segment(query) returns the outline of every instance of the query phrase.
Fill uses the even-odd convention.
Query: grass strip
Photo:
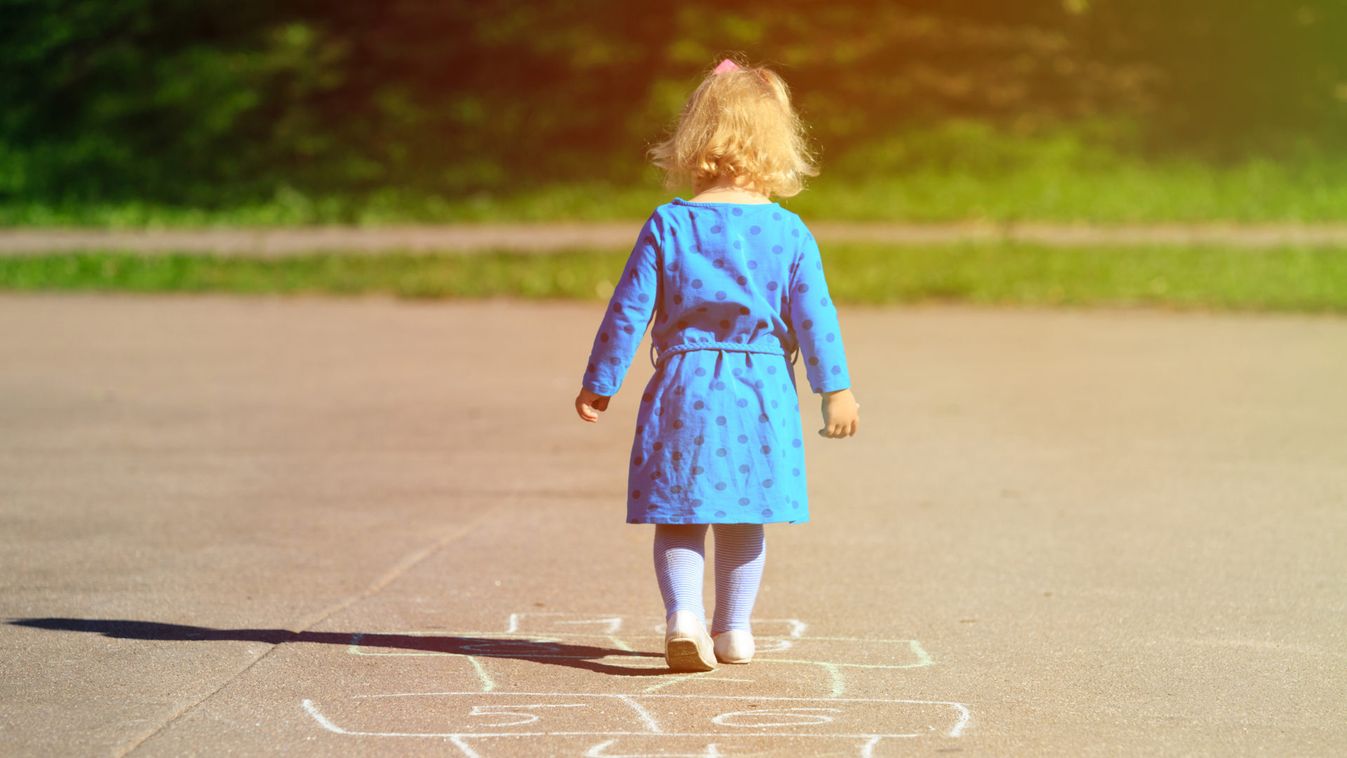
[[[893,304],[937,301],[987,304],[1149,306],[1204,309],[1321,312],[1347,312],[1347,249],[1314,248],[1230,249],[1219,247],[1052,247],[1018,243],[972,243],[957,245],[899,247],[868,244],[830,246],[824,256],[832,296],[842,304]],[[0,258],[0,291],[108,291],[150,293],[321,294],[339,295],[384,294],[412,299],[503,297],[606,300],[625,265],[625,251],[574,250],[556,253],[392,254],[367,255],[325,254],[270,259],[183,254],[149,255],[111,251]]]

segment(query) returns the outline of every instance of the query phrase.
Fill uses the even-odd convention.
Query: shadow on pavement
[[[225,629],[133,620],[60,618],[9,619],[10,625],[48,630],[96,633],[118,639],[183,641],[236,641],[259,642],[275,645],[286,643],[313,643],[349,646],[358,645],[363,648],[392,648],[444,654],[494,658],[506,658],[576,668],[619,676],[655,676],[670,673],[666,668],[632,668],[603,663],[602,659],[616,656],[638,658],[663,658],[662,654],[540,640],[499,637],[479,637],[338,632],[296,632],[285,629]]]

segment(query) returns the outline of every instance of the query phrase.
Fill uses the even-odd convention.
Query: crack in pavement
[[[454,541],[468,534],[478,527],[486,518],[494,513],[494,509],[489,508],[471,519],[452,528],[431,543],[406,555],[383,573],[364,589],[314,613],[300,622],[287,639],[277,642],[237,671],[218,686],[203,696],[179,709],[161,724],[148,730],[113,753],[118,758],[122,758],[135,751],[152,738],[166,729],[178,720],[205,703],[242,676],[281,646],[329,618],[353,605],[378,593],[389,584]]]

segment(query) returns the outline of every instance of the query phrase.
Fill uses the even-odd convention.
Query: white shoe
[[[739,664],[749,663],[755,652],[755,643],[753,635],[747,630],[728,630],[714,636],[714,651],[717,659],[722,663]]]
[[[688,611],[678,611],[668,617],[665,641],[666,649],[666,660],[671,670],[692,672],[713,670],[717,667],[712,641],[706,630],[704,623],[694,614]]]

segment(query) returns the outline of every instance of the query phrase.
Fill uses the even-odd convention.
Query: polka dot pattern
[[[658,361],[640,399],[629,461],[628,523],[731,523],[806,522],[809,516],[797,367],[801,367],[814,393],[850,386],[841,332],[816,243],[799,217],[775,204],[693,203],[679,199],[657,208],[646,223],[614,289],[585,366],[582,385],[602,396],[616,396],[649,328]],[[716,346],[668,351],[669,347],[710,342]],[[738,343],[755,349],[734,349]]]

